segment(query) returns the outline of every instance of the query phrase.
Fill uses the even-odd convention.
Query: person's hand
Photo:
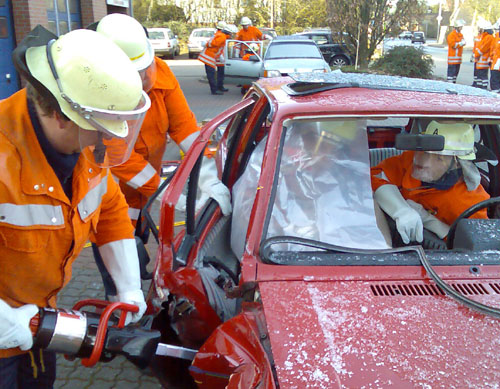
[[[423,224],[422,220],[420,216],[416,211],[409,207],[405,208],[400,208],[393,216],[396,223],[396,227],[404,243],[407,244],[413,241],[422,242],[423,238]]]
[[[422,205],[412,200],[406,200],[409,206],[413,209],[418,212],[422,220],[424,228],[436,234],[439,238],[444,239],[448,234],[450,226],[436,218],[435,216],[430,214]]]
[[[401,194],[397,186],[391,184],[387,184],[379,187],[374,194],[374,198],[380,206],[396,223],[396,227],[404,243],[407,244],[412,241],[423,242],[423,222],[418,212],[410,207]]]
[[[29,325],[30,319],[39,312],[38,306],[31,304],[24,305],[18,308],[12,308],[4,301],[0,299],[0,349],[8,349],[18,347],[22,350],[29,350],[33,345],[33,337]]]
[[[140,320],[144,314],[147,307],[142,290],[138,289],[132,291],[119,293],[115,296],[109,296],[109,301],[116,302],[121,302],[138,306],[139,310],[135,313],[128,312],[125,321],[125,325],[136,322]]]
[[[116,287],[117,292],[117,296],[108,296],[109,300],[115,302],[122,302],[135,305],[139,307],[139,311],[135,313],[128,313],[126,318],[125,325],[136,322],[141,319],[146,309],[146,305],[141,287],[141,283],[139,263],[135,239],[123,239],[123,240],[114,241],[98,247],[105,266],[111,276]]]

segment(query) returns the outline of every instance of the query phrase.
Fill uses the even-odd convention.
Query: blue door
[[[3,99],[11,95],[19,89],[19,82],[17,74],[12,61],[12,51],[14,50],[15,44],[13,25],[10,0],[0,0],[0,99]]]

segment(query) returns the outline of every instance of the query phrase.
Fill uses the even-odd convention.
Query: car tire
[[[191,59],[195,58],[195,54],[190,52],[188,54],[189,59]]]
[[[329,65],[332,67],[340,68],[341,67],[349,65],[349,61],[345,56],[339,55],[335,55],[330,61]]]

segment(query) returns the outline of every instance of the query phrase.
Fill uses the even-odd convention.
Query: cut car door
[[[263,42],[246,42],[234,40],[227,40],[224,51],[225,65],[225,75],[224,79],[226,83],[241,85],[251,84],[254,80],[255,81],[260,77],[263,66],[263,57],[261,53],[263,52]],[[245,58],[245,54],[250,54],[250,55]]]

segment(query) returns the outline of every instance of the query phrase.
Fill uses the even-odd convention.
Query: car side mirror
[[[395,140],[395,145],[396,149],[401,150],[426,151],[442,151],[444,148],[445,139],[443,135],[423,134],[397,134]]]
[[[260,60],[257,55],[252,55],[249,57],[249,61],[255,62],[259,62]]]

